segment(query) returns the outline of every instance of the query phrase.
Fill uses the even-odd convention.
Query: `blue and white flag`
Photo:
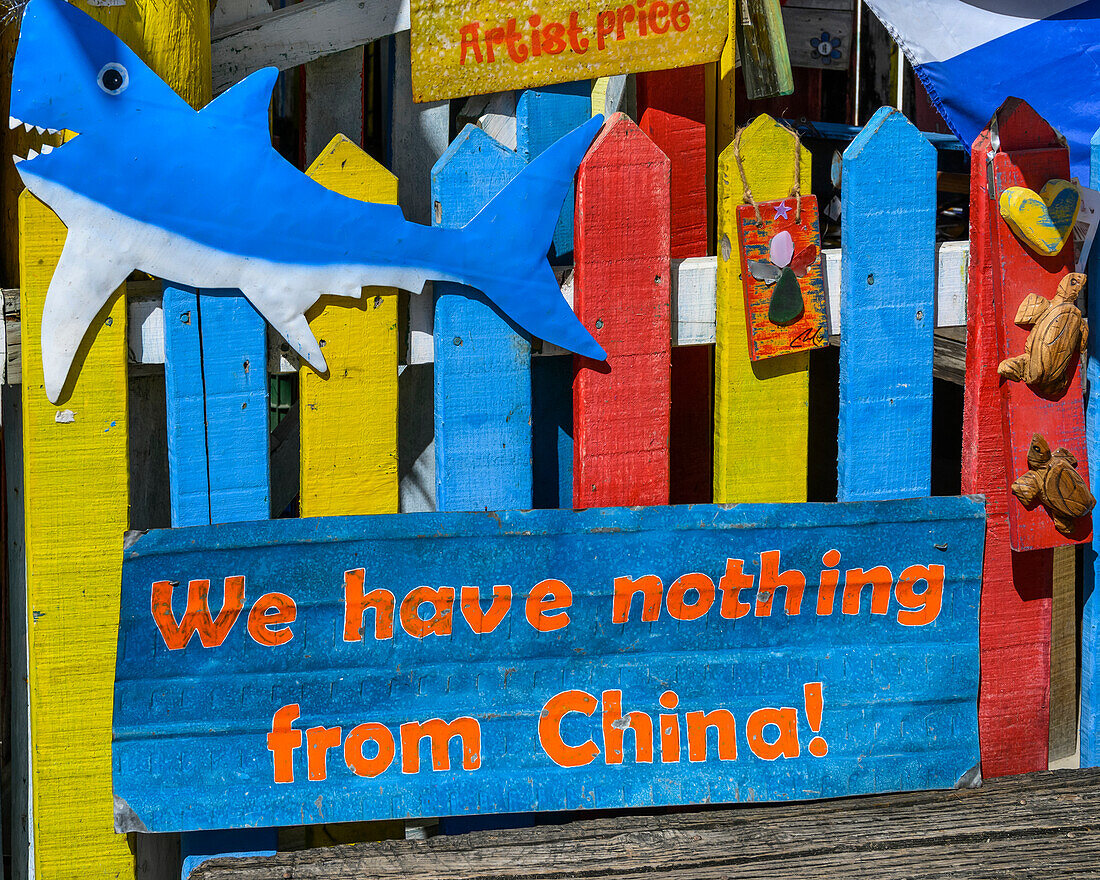
[[[1070,148],[1073,173],[1083,181],[1088,181],[1089,143],[1100,124],[1100,0],[867,0],[867,4],[884,24],[912,63],[939,113],[968,148],[1006,98],[1013,96],[1024,99],[1065,137]]]

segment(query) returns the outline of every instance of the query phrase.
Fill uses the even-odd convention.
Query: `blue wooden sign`
[[[167,831],[464,814],[818,798],[971,783],[977,766],[978,616],[985,508],[981,498],[942,497],[907,501],[423,514],[288,520],[155,531],[140,537],[125,552],[114,718],[114,778],[118,830]]]

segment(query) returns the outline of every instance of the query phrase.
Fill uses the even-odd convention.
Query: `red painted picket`
[[[705,256],[708,252],[707,120],[706,65],[639,74],[637,78],[638,125],[671,160],[671,194],[670,207],[671,255],[674,259]],[[670,499],[672,503],[710,502],[712,495],[712,387],[713,383],[712,346],[674,346],[672,353],[672,388],[670,442]]]
[[[990,132],[986,129],[974,143],[972,151],[970,255],[967,312],[966,379],[963,416],[962,491],[987,496],[987,526],[981,606],[981,687],[979,699],[979,730],[983,776],[992,777],[1047,769],[1048,745],[1050,645],[1053,554],[1049,549],[1016,554],[1009,547],[1008,504],[1015,501],[1008,491],[998,370],[998,330],[993,303],[993,258],[989,226],[999,218],[989,197],[986,156],[990,149]]]
[[[574,368],[574,507],[668,504],[669,492],[669,452],[671,328],[670,303],[669,160],[627,116],[618,113],[609,120],[590,149],[577,175],[574,245],[575,257],[574,295],[576,313],[608,353],[606,366],[578,357]]]

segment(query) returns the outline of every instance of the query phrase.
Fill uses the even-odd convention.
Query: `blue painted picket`
[[[530,343],[488,305],[484,298],[464,295],[459,284],[438,282],[434,286],[436,305],[434,332],[435,432],[437,509],[446,511],[522,509],[531,507],[532,492]],[[453,229],[463,226],[526,165],[522,159],[477,127],[467,125],[432,169],[433,224]]]
[[[537,357],[532,361],[532,417],[533,507],[540,508],[570,507],[572,502],[573,429],[572,420],[572,395],[573,355]],[[516,107],[517,153],[528,163],[559,138],[591,117],[591,81],[583,81],[522,91]],[[551,263],[564,264],[572,263],[575,195],[572,186],[564,204],[554,236],[550,257]]]
[[[240,295],[218,295],[166,285],[163,291],[165,330],[165,367],[171,520],[173,527],[267,519],[269,515],[268,396],[266,353],[266,324],[249,302]],[[277,846],[277,832],[271,828],[248,828],[216,834],[184,834],[181,839],[182,877],[186,879],[204,859],[229,853],[272,854]]]
[[[942,497],[842,505],[788,504],[409,514],[305,519],[153,531],[137,539],[125,554],[114,714],[115,794],[153,831],[411,817],[828,797],[907,789],[944,788],[975,779],[977,760],[978,618],[985,501],[977,497]],[[216,586],[208,605],[196,580]]]
[[[1092,544],[1085,549],[1083,580],[1083,606],[1081,626],[1080,696],[1080,767],[1100,767],[1100,597],[1096,590],[1100,564],[1100,538],[1094,533]],[[1093,326],[1089,335],[1086,371],[1088,383],[1086,402],[1086,447],[1090,462],[1100,462],[1100,341],[1095,321],[1095,310],[1089,310]],[[1088,263],[1088,289],[1090,302],[1098,302],[1096,291],[1100,283],[1100,248],[1093,246]],[[1091,139],[1090,188],[1100,189],[1100,129]]]
[[[898,110],[881,108],[843,153],[841,327],[839,428],[838,437],[838,501],[857,501],[926,496],[930,494],[933,362],[936,274],[935,227],[937,150]]]

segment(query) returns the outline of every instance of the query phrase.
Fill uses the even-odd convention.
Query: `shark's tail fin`
[[[547,258],[560,211],[581,160],[602,125],[603,117],[597,115],[555,142],[526,167],[467,224],[465,245],[476,258],[468,275],[470,285],[478,288],[511,320],[540,339],[602,362],[607,354],[576,317],[565,300]]]

